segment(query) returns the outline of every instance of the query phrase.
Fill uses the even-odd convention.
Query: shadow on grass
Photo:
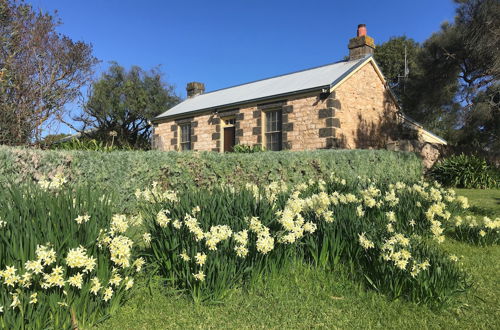
[[[476,215],[481,216],[494,216],[495,214],[494,210],[488,208],[477,206],[474,205],[469,208],[469,212],[470,211]],[[500,198],[499,201],[496,203],[500,204]]]

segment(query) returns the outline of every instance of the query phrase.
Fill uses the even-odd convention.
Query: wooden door
[[[235,127],[233,126],[231,127],[225,127],[224,130],[224,152],[233,152],[233,150],[235,143]]]

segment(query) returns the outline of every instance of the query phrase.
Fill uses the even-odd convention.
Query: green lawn
[[[151,329],[178,328],[308,328],[314,327],[331,328],[431,328],[489,329],[497,328],[500,317],[500,282],[498,276],[500,272],[500,246],[478,247],[448,239],[444,244],[444,248],[460,257],[464,267],[472,277],[475,286],[466,294],[462,294],[450,305],[443,310],[434,311],[425,306],[420,306],[403,301],[391,301],[373,291],[367,292],[347,278],[345,269],[330,271],[315,269],[306,265],[294,265],[289,267],[280,274],[253,285],[249,291],[237,290],[220,304],[196,305],[186,298],[173,292],[162,289],[160,285],[154,283],[148,286],[143,282],[130,301],[112,317],[101,325],[102,329],[131,328]],[[471,204],[477,208],[480,212],[500,216],[500,190],[468,190],[462,189],[458,192],[470,198]]]
[[[456,189],[457,194],[467,196],[472,205],[482,210],[489,212],[494,212],[498,216],[500,216],[500,189],[487,189],[483,190],[479,189]]]

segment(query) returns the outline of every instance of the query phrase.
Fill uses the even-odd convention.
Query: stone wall
[[[251,103],[237,109],[211,111],[191,118],[167,121],[157,124],[154,133],[154,146],[161,150],[177,150],[177,125],[186,120],[192,122],[192,149],[200,151],[220,151],[222,143],[222,127],[221,118],[234,116],[236,120],[236,144],[255,145],[264,145],[263,131],[265,111],[278,108],[282,109],[283,130],[282,135],[283,149],[294,150],[309,150],[331,148],[383,148],[396,130],[396,105],[385,88],[373,65],[369,62],[340,85],[330,95],[318,92],[288,97],[288,99],[279,99],[261,104]]]
[[[236,131],[236,143],[239,144],[249,145],[253,146],[261,143],[259,136],[257,127],[261,127],[261,118],[255,114],[257,114],[257,104],[240,108],[239,112],[244,120],[236,120],[237,125],[239,121],[239,126]]]
[[[178,142],[178,125],[189,122],[191,123],[191,142],[193,150],[205,150],[209,151],[218,147],[217,143],[213,138],[213,134],[219,132],[219,119],[212,114],[203,114],[196,116],[182,119],[172,120],[161,122],[154,127],[153,146],[156,149],[167,151],[172,151],[177,150]]]
[[[306,150],[323,149],[329,147],[326,140],[332,136],[328,131],[327,119],[324,113],[326,105],[326,97],[319,93],[303,97],[295,97],[289,100],[287,104],[292,107],[287,118],[289,125],[293,125],[287,133],[287,139],[291,150]]]
[[[440,144],[431,143],[415,139],[409,140],[404,139],[397,141],[392,141],[387,144],[387,150],[398,151],[413,152],[419,154],[422,159],[422,163],[425,169],[430,169],[440,157],[449,154],[450,150],[447,146]]]
[[[335,89],[334,99],[338,101],[334,116],[338,121],[340,125],[336,130],[336,136],[338,147],[350,149],[361,148],[384,148],[388,139],[397,139],[398,130],[398,126],[396,115],[397,107],[376,71],[372,63],[369,62]]]

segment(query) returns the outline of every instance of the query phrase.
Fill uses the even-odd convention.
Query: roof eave
[[[277,94],[269,96],[258,98],[251,99],[238,102],[231,103],[220,106],[204,108],[183,113],[179,114],[159,116],[152,119],[151,122],[155,123],[169,119],[173,119],[193,116],[193,115],[201,113],[215,110],[219,109],[230,108],[240,106],[244,104],[252,103],[291,96],[292,95],[303,94],[320,90],[330,90],[331,84],[325,85],[306,89],[285,93]]]
[[[431,132],[423,127],[424,126],[412,118],[402,112],[399,112],[401,116],[402,116],[404,120],[410,123],[419,129],[420,129],[426,132],[426,133],[430,135],[434,138],[442,142],[442,144],[447,145],[448,143],[445,139]]]

